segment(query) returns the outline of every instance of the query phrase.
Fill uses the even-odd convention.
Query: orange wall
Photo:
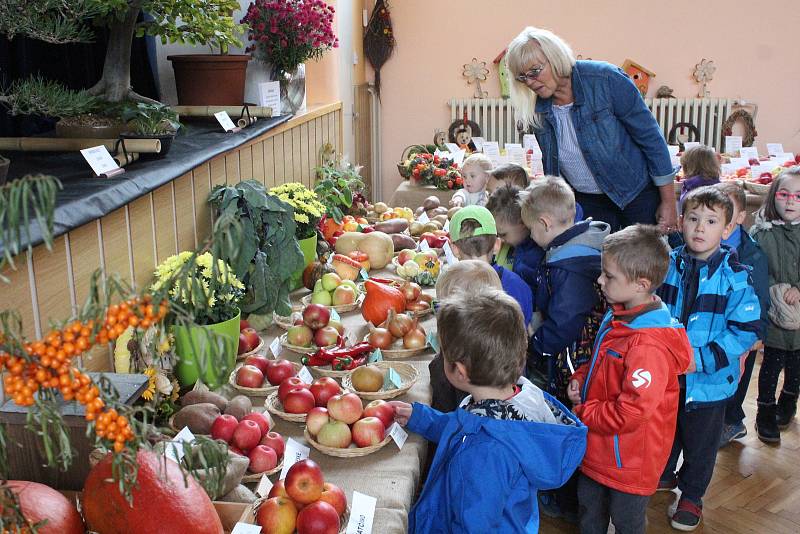
[[[326,52],[319,61],[306,61],[307,93],[307,103],[328,103],[338,101],[340,97],[338,73],[340,48],[335,48]],[[334,16],[334,34],[338,35],[338,21],[340,14],[338,8]],[[327,0],[327,3],[337,9],[337,0]]]
[[[718,69],[709,87],[712,96],[744,99],[760,104],[756,122],[759,150],[765,152],[765,142],[782,142],[786,151],[800,152],[800,107],[796,97],[800,74],[796,33],[800,18],[795,0],[770,0],[759,4],[738,0],[675,0],[671,1],[623,0],[596,2],[512,0],[479,1],[405,0],[390,4],[397,44],[394,54],[382,70],[382,114],[384,198],[388,198],[401,180],[395,166],[404,147],[413,143],[430,142],[436,128],[446,128],[451,120],[447,101],[450,97],[471,97],[474,88],[461,77],[462,66],[474,57],[489,63],[526,24],[552,29],[571,44],[576,54],[620,64],[628,57],[658,74],[650,86],[651,95],[663,83],[673,88],[677,97],[696,97],[698,88],[691,78],[694,66],[703,58],[713,59]],[[493,68],[486,85],[490,97],[500,96],[497,74]]]

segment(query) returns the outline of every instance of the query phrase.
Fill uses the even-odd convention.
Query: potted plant
[[[130,131],[122,133],[121,137],[132,139],[159,139],[161,143],[161,151],[156,154],[142,154],[141,156],[144,160],[148,156],[152,158],[165,157],[170,149],[173,140],[181,125],[178,119],[178,114],[168,106],[158,103],[150,103],[138,102],[127,106],[122,114],[122,119],[128,123]]]
[[[292,275],[292,289],[299,288],[302,284],[302,273],[304,268],[316,259],[317,237],[317,226],[326,209],[325,205],[320,202],[316,194],[301,183],[287,183],[269,190],[269,194],[274,196],[292,206],[294,213],[294,220],[296,224],[296,237],[304,258],[304,265]]]
[[[344,215],[365,216],[367,212],[368,203],[364,195],[365,185],[360,175],[361,166],[356,166],[339,156],[314,169],[317,179],[313,190],[326,208],[326,217],[332,218],[336,223],[341,223]]]
[[[246,51],[254,51],[257,59],[269,65],[272,79],[280,82],[281,109],[295,113],[303,107],[305,99],[305,74],[304,63],[310,59],[319,60],[328,49],[338,47],[338,40],[333,32],[333,22],[334,8],[322,0],[257,0],[250,3],[246,14],[241,21],[248,25],[248,38],[252,43]]]
[[[176,375],[180,383],[185,386],[194,384],[199,378],[211,388],[217,388],[234,367],[238,346],[239,326],[241,314],[238,304],[244,294],[244,286],[226,262],[214,258],[209,251],[201,254],[185,251],[177,255],[169,257],[156,268],[154,281],[150,288],[154,293],[167,289],[171,313],[179,312],[194,319],[194,325],[175,325],[174,330],[177,358]]]

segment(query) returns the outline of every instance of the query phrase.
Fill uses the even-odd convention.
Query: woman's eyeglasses
[[[800,193],[790,193],[784,190],[780,190],[775,193],[776,200],[785,201],[792,200],[792,201],[800,203]]]
[[[528,81],[537,79],[540,74],[541,74],[545,67],[541,66],[542,67],[535,67],[524,73],[520,74],[515,77],[516,80],[522,83],[526,83]]]

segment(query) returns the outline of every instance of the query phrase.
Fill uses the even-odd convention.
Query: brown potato
[[[224,412],[228,404],[228,400],[224,397],[216,393],[209,391],[196,391],[192,390],[185,394],[180,400],[182,406],[188,406],[200,403],[211,403],[218,407],[220,412]]]
[[[436,196],[428,196],[423,202],[422,206],[425,210],[429,210],[437,208],[440,206],[440,199]]]
[[[186,426],[195,434],[210,434],[211,428],[215,419],[220,415],[220,411],[218,407],[211,403],[199,403],[184,407],[175,414],[173,421],[173,426],[179,430]]]
[[[246,415],[252,412],[252,404],[249,398],[243,395],[237,395],[230,400],[224,413],[226,414],[233,415],[237,420],[241,420]]]
[[[391,236],[394,246],[394,251],[397,252],[404,249],[416,249],[416,243],[413,238],[407,235],[403,234],[392,234]]]

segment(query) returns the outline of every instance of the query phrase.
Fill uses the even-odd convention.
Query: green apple
[[[341,277],[337,273],[329,272],[331,273],[326,273],[321,277],[322,287],[327,291],[332,291],[336,289],[342,282]]]
[[[330,306],[332,303],[332,297],[330,292],[322,290],[322,291],[313,293],[312,295],[311,302],[314,304],[320,304],[326,306]]]
[[[352,288],[355,294],[356,298],[360,295],[360,291],[357,285],[354,281],[350,280],[344,280],[341,282],[341,286],[346,286]]]
[[[313,290],[313,293],[317,293],[320,292],[325,291],[322,284],[322,280],[318,279],[315,283]]]

